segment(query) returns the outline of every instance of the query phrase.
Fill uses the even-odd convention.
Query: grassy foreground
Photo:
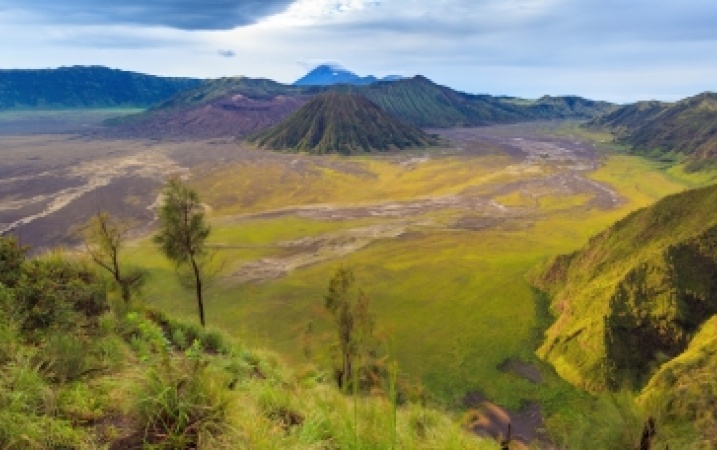
[[[164,317],[162,313],[137,305],[124,303],[88,262],[57,254],[26,261],[13,242],[0,239],[3,272],[0,276],[0,449],[274,449],[283,448],[372,449],[410,448],[497,449],[497,443],[472,436],[445,412],[402,401],[399,407],[391,382],[385,391],[349,396],[337,390],[324,372],[308,365],[292,371],[272,353],[249,349],[221,333]]]

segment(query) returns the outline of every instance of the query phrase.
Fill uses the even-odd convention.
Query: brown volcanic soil
[[[278,123],[307,102],[310,97],[304,96],[288,96],[280,95],[270,99],[254,99],[238,94],[228,97],[223,97],[207,104],[180,109],[148,111],[135,119],[130,119],[118,125],[108,127],[95,133],[100,136],[126,138],[159,138],[206,139],[226,137],[238,138],[269,127]]]

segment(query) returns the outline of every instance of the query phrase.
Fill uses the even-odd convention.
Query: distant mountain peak
[[[323,64],[316,67],[300,79],[293,83],[296,86],[326,86],[338,84],[363,85],[371,84],[377,81],[395,81],[404,78],[397,75],[389,75],[380,79],[372,75],[362,77],[352,72],[337,64]]]

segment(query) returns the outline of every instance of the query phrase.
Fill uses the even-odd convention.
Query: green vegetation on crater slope
[[[401,122],[384,112],[370,101],[361,96],[336,93],[325,93],[315,97],[281,123],[251,139],[259,146],[272,149],[305,152],[316,154],[336,153],[347,154],[376,151],[421,147],[429,145],[435,140],[420,130]]]
[[[698,404],[715,401],[714,385],[699,378],[688,379],[687,369],[703,372],[713,365],[714,341],[713,319],[717,309],[717,185],[668,196],[651,207],[633,213],[593,238],[582,250],[557,258],[534,282],[552,295],[552,309],[559,317],[546,333],[546,339],[537,354],[551,363],[562,377],[580,387],[593,392],[622,389],[642,389],[647,383],[649,396],[655,397],[661,388],[663,394],[675,388],[667,380],[683,379],[689,386],[681,388],[691,392],[696,389],[708,398],[681,397],[682,411],[695,410]]]
[[[670,161],[687,159],[689,170],[695,170],[708,166],[714,166],[717,159],[717,94],[706,92],[671,104],[656,102],[642,102],[621,107],[610,113],[590,121],[589,126],[607,128],[613,132],[618,142],[630,146],[631,153]]]

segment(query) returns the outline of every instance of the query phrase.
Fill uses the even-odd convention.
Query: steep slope
[[[160,77],[94,66],[74,66],[55,69],[27,70],[0,70],[0,109],[60,109],[81,108],[136,107],[148,106],[167,99],[181,91],[198,86],[202,81],[197,79]]]
[[[652,207],[635,212],[592,239],[586,247],[572,254],[559,257],[535,280],[536,285],[552,295],[552,307],[558,318],[546,333],[545,341],[538,351],[539,356],[553,364],[559,374],[573,384],[593,392],[624,388],[640,388],[646,383],[660,364],[681,354],[704,323],[717,312],[717,185],[667,197]]]
[[[686,420],[695,425],[707,441],[713,443],[717,442],[717,417],[713,414],[717,400],[717,381],[714,376],[717,371],[717,316],[714,316],[705,323],[684,352],[677,357],[661,366],[659,370],[652,378],[641,394],[638,400],[649,409],[667,405],[667,418],[671,420]]]
[[[371,75],[365,77],[361,77],[350,71],[340,66],[334,65],[319,65],[301,78],[293,83],[296,86],[326,86],[338,84],[367,85],[380,80],[376,77]],[[392,81],[402,78],[398,76],[388,76],[381,79],[383,81]]]
[[[589,127],[602,128],[609,128],[618,136],[623,136],[637,127],[645,124],[657,117],[669,107],[668,103],[653,101],[644,101],[622,106],[606,114],[601,115],[593,119],[587,124]]]
[[[615,133],[618,142],[629,145],[633,153],[664,159],[672,159],[686,156],[690,168],[697,169],[706,166],[714,166],[717,162],[717,94],[707,92],[680,101],[673,104],[664,104],[653,102],[625,106],[608,116],[597,119],[590,125],[606,127]]]
[[[251,140],[261,147],[280,150],[303,151],[316,154],[333,153],[349,154],[361,152],[380,151],[426,146],[433,142],[431,138],[420,130],[405,124],[390,116],[368,100],[360,96],[332,92],[318,95],[280,124],[260,134]]]

